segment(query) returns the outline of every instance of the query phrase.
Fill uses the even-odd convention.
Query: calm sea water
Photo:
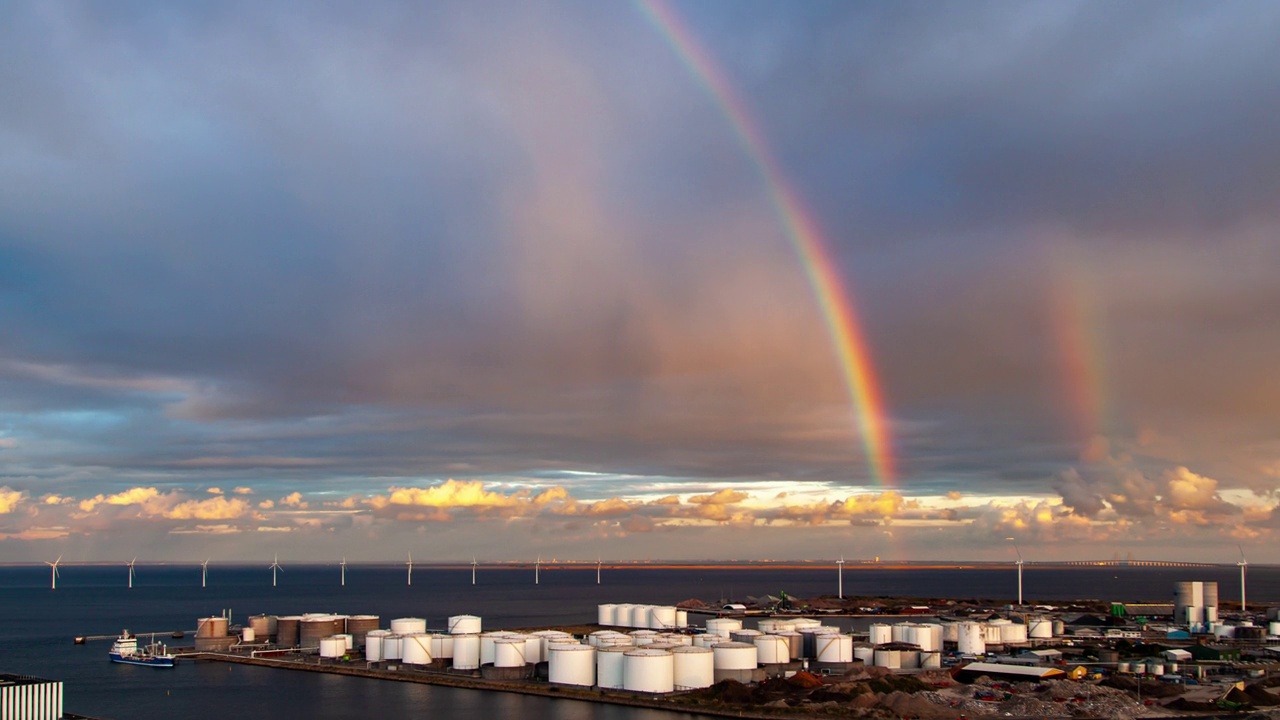
[[[403,566],[348,565],[346,587],[340,586],[337,566],[288,566],[273,589],[267,568],[210,566],[208,588],[201,588],[199,566],[139,566],[134,589],[126,589],[127,571],[123,566],[66,566],[55,591],[50,590],[48,567],[0,567],[0,670],[64,680],[68,711],[112,719],[171,716],[203,720],[261,716],[333,718],[357,716],[395,717],[405,713],[443,717],[602,718],[606,720],[674,720],[687,715],[540,698],[211,663],[185,663],[170,671],[108,663],[108,641],[73,646],[74,635],[111,635],[124,628],[143,633],[194,629],[197,619],[230,609],[236,622],[256,613],[289,614],[316,612],[381,615],[384,628],[395,617],[426,617],[430,627],[443,627],[449,614],[480,614],[487,629],[594,622],[598,602],[672,603],[694,597],[710,601],[785,591],[800,598],[836,592],[835,569],[606,569],[598,586],[594,569],[544,568],[537,586],[531,569],[481,568],[472,587],[470,569],[416,569],[409,588]],[[1028,601],[1091,598],[1103,600],[1169,600],[1176,580],[1217,580],[1223,600],[1239,600],[1239,576],[1235,568],[1026,568],[1023,594]],[[1011,568],[943,569],[895,569],[848,567],[843,578],[846,596],[914,596],[1008,599],[1016,594],[1016,576]],[[1258,566],[1249,570],[1249,601],[1280,604],[1280,568]]]

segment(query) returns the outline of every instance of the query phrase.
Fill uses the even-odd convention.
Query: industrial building
[[[7,720],[60,720],[63,715],[63,683],[30,676],[6,673],[0,675],[0,718]]]

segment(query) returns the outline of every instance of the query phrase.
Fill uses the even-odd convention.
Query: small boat
[[[109,654],[110,662],[154,667],[174,667],[176,658],[168,652],[164,645],[154,642],[154,636],[151,643],[145,647],[139,649],[136,637],[125,630],[120,637],[115,640]]]

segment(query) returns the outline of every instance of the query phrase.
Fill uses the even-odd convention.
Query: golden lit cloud
[[[224,520],[240,518],[249,512],[250,508],[249,503],[239,498],[228,499],[223,496],[217,496],[204,500],[189,500],[178,504],[171,509],[163,513],[164,517],[171,519],[186,520],[190,519],[199,520]]]
[[[8,514],[13,512],[23,501],[26,497],[26,492],[15,490],[7,486],[4,486],[0,488],[0,514]]]

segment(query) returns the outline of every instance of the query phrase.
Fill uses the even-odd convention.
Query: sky
[[[1280,562],[1280,373],[1280,133],[1280,5],[1266,2],[760,2],[753,0],[300,3],[5,2],[0,14],[0,561],[264,561],[395,560],[469,561],[702,559],[1013,560],[1141,558],[1222,562]]]

